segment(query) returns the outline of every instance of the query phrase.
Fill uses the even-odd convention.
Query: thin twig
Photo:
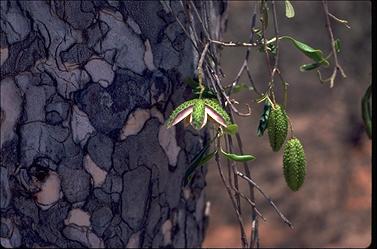
[[[237,192],[240,196],[241,197],[246,200],[251,207],[255,209],[257,215],[263,219],[263,221],[266,221],[265,217],[261,214],[261,213],[256,207],[256,206],[255,202],[251,201],[249,197],[248,197],[238,190],[236,189],[232,186],[229,187],[231,187],[233,191]]]
[[[255,85],[254,80],[252,78],[249,67],[250,66],[246,65],[246,69],[247,75],[254,91],[260,98],[262,95],[258,90]]]
[[[237,170],[237,166],[234,161],[229,161],[231,160],[227,159],[227,163],[229,170],[233,172],[234,186],[235,187],[233,187],[232,182],[230,175],[231,172],[229,172],[229,184],[232,188],[236,189],[235,196],[236,201],[238,210],[239,210],[240,215],[242,215],[241,200],[240,201],[239,189],[239,185],[237,173],[236,175],[235,172]],[[228,134],[226,137],[226,143],[228,151],[231,153],[233,152],[233,144],[231,136]]]
[[[283,106],[285,110],[287,106],[288,94],[288,84],[284,79],[281,72],[280,73],[280,69],[276,69],[276,73],[277,72],[281,82],[282,82],[283,88]]]
[[[230,95],[234,87],[237,85],[242,74],[245,69],[247,70],[247,74],[254,91],[259,95],[260,95],[259,91],[256,88],[249,69],[248,64],[251,48],[252,47],[248,47],[246,53],[245,52],[245,57],[241,67],[235,79],[232,84],[228,94]],[[253,13],[251,20],[250,34],[249,37],[249,44],[253,44],[254,34],[254,30],[256,23],[256,19],[257,13],[256,11],[257,7],[257,3],[255,3]]]
[[[267,67],[268,71],[271,76],[271,79],[268,85],[268,89],[266,92],[271,94],[273,102],[276,103],[275,96],[273,90],[274,82],[273,84],[273,79],[274,71],[271,67],[271,64],[269,55],[267,49],[267,41],[265,37],[265,26],[263,22],[261,26],[262,35],[263,47],[263,48],[265,55]],[[264,20],[262,21],[264,22]]]
[[[212,39],[209,32],[208,32],[207,28],[202,19],[195,5],[192,1],[188,1],[188,2],[191,7],[190,9],[189,7],[189,12],[191,20],[190,24],[193,30],[195,30],[195,27],[192,21],[193,20],[193,16],[191,14],[191,9],[193,9],[196,15],[198,20],[201,25],[206,37],[207,42],[208,41],[212,40]],[[218,65],[219,64],[217,60],[215,55],[213,54],[211,50],[210,49],[209,54],[210,56],[216,65]],[[182,5],[183,6],[182,0],[180,0],[180,2]],[[195,33],[196,35],[196,32]]]
[[[274,25],[274,29],[276,44],[276,49],[275,47],[276,52],[275,59],[274,67],[271,76],[271,81],[275,80],[274,79],[275,73],[278,73],[281,82],[283,86],[283,105],[285,109],[287,105],[288,91],[288,85],[284,79],[283,78],[281,72],[279,68],[279,57],[280,53],[279,44],[279,34],[278,23],[277,18],[275,1],[272,1],[273,19]]]
[[[252,227],[251,232],[253,233],[253,237],[257,239],[254,240],[254,244],[251,244],[250,242],[250,247],[248,248],[259,248],[259,234],[258,223],[259,223],[258,219],[253,219],[252,223]]]
[[[328,11],[328,15],[336,21],[343,24],[348,28],[350,29],[352,28],[348,25],[348,21],[347,20],[343,20],[338,18],[329,12]]]
[[[258,238],[257,234],[258,226],[254,226],[254,228],[252,228],[249,247],[253,247],[253,244],[260,239]],[[236,136],[236,137],[239,149],[241,154],[244,154],[242,141],[239,133],[237,131]],[[254,201],[255,203],[255,198],[254,187],[250,182],[249,184],[248,182],[250,199]],[[244,167],[245,173],[248,178],[251,178],[251,174],[248,162],[244,162]],[[258,212],[256,208],[257,207],[253,207],[252,212],[252,223],[257,224],[257,218],[255,214]],[[233,114],[231,113],[232,118],[233,118]]]
[[[334,85],[334,82],[337,75],[337,73],[339,70],[343,78],[346,78],[346,75],[343,69],[339,63],[338,59],[335,45],[335,41],[332,29],[330,20],[330,16],[333,17],[329,12],[327,2],[326,0],[322,0],[322,3],[326,18],[325,17],[326,23],[326,27],[328,31],[331,42],[331,44],[332,52],[334,56],[334,60],[335,66],[333,70],[333,72],[330,77],[326,80],[324,81],[330,81],[330,87],[331,89]]]
[[[202,19],[193,1],[189,1],[189,2],[195,13],[199,21],[199,22],[202,26],[202,27],[207,39],[210,40],[210,35],[207,30],[207,29],[204,24]]]
[[[201,98],[203,93],[205,89],[205,87],[203,83],[203,68],[202,68],[206,53],[207,53],[209,45],[207,42],[202,52],[198,65],[197,69],[198,73],[198,78],[200,89],[199,99],[200,98]]]
[[[271,1],[273,13],[274,31],[276,39],[276,54],[274,58],[275,60],[274,66],[271,77],[272,78],[271,81],[273,81],[273,78],[275,73],[278,68],[279,60],[279,38],[278,40],[279,35],[277,19],[276,9],[275,4],[275,0]]]
[[[218,78],[217,74],[214,74],[215,81],[220,90],[221,94],[222,94],[226,101],[230,106],[235,113],[240,116],[250,116],[251,114],[251,109],[249,105],[247,103],[246,105],[248,109],[248,111],[247,113],[243,113],[238,110],[233,104],[233,103],[230,99],[228,95],[226,94],[224,89],[220,82],[219,78]]]
[[[213,40],[211,38],[210,42],[221,46],[228,47],[256,47],[259,45],[255,43],[238,42],[231,42],[233,41],[228,42]]]
[[[248,243],[246,236],[244,225],[240,214],[238,211],[235,200],[234,201],[231,189],[226,182],[222,169],[221,164],[219,159],[219,155],[220,154],[216,153],[215,158],[215,160],[217,164],[219,173],[222,181],[226,189],[232,204],[233,208],[235,212],[240,226],[241,234],[241,240],[243,247],[244,249]],[[218,141],[218,148],[220,148],[219,139]]]
[[[170,5],[170,3],[166,5],[169,9],[175,18],[175,19],[180,26],[182,30],[183,30],[186,35],[186,37],[188,37],[196,50],[197,50],[198,54],[200,52],[197,46],[196,41],[193,40],[192,37],[186,29],[182,23],[179,19],[177,15],[174,12]]]
[[[257,234],[258,226],[255,226],[251,231],[250,242],[249,247],[251,247],[255,244],[258,239]],[[242,141],[239,132],[237,132],[236,135],[237,144],[241,154],[244,154]],[[250,183],[248,183],[249,190],[250,202],[251,200],[255,203],[254,186]],[[252,223],[257,224],[256,222],[257,218],[256,215],[259,211],[257,210],[255,205],[252,208]],[[251,177],[251,174],[248,162],[243,162],[245,172],[246,176]],[[234,117],[233,112],[230,112],[230,116],[233,123],[234,121]]]
[[[280,211],[275,204],[268,195],[264,193],[264,192],[259,185],[258,185],[252,180],[248,177],[243,174],[243,173],[238,171],[237,174],[238,175],[242,178],[244,179],[248,182],[252,184],[253,184],[254,187],[258,189],[258,190],[263,196],[270,204],[274,209],[280,217],[287,225],[293,229],[293,225],[291,223]]]
[[[269,88],[271,93],[272,98],[274,103],[276,103],[274,91],[273,92],[274,85],[274,81],[275,73],[276,73],[278,69],[279,55],[279,35],[277,21],[277,16],[276,12],[275,1],[272,1],[271,4],[272,4],[273,14],[274,29],[275,37],[275,49],[276,53],[274,57],[274,66],[271,70],[271,66],[269,60],[267,60],[268,66],[271,73],[270,76]],[[269,58],[268,53],[266,49],[266,40],[264,36],[265,34],[263,30],[263,39],[265,47],[266,58]]]

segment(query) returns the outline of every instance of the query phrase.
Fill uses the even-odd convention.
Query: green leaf
[[[190,181],[192,177],[193,173],[196,169],[210,160],[217,152],[217,150],[209,154],[207,154],[211,144],[215,141],[215,138],[214,138],[205,146],[198,152],[191,161],[191,162],[188,168],[185,173],[185,175],[183,179],[183,185],[186,186]]]
[[[257,40],[261,40],[263,37],[262,33],[263,35],[263,33],[261,29],[257,28],[253,28],[252,31],[257,37]]]
[[[266,100],[264,104],[264,109],[260,117],[259,124],[257,130],[257,135],[259,136],[263,136],[264,132],[266,129],[268,124],[268,120],[271,109],[271,105],[269,101]]]
[[[314,63],[308,64],[304,64],[300,66],[300,70],[301,72],[308,71],[318,68],[320,66],[321,66],[322,63],[316,62]]]
[[[371,85],[369,85],[362,99],[362,116],[365,128],[369,138],[371,139],[372,137],[372,108],[371,104],[372,98],[371,89]]]
[[[317,49],[315,49],[304,43],[294,39],[294,38],[287,36],[282,36],[281,39],[287,39],[291,41],[297,49],[298,49],[308,57],[315,61],[315,62],[319,62],[322,64],[330,65],[329,64],[329,62],[323,57],[323,53],[321,50]]]
[[[226,127],[224,127],[224,131],[232,135],[236,134],[238,130],[238,125],[236,124],[231,124]]]
[[[274,55],[276,55],[276,51],[277,53],[276,48],[276,44],[271,43],[267,45],[267,51],[269,51]]]
[[[249,155],[241,155],[230,153],[225,152],[222,150],[221,149],[222,154],[227,158],[234,161],[239,161],[241,162],[253,160],[255,159],[255,156]]]
[[[217,151],[213,151],[213,152],[208,154],[203,157],[194,165],[187,170],[184,177],[184,186],[188,186],[186,185],[191,181],[193,174],[194,171],[200,166],[201,166],[206,163],[215,155]]]
[[[285,0],[285,13],[287,18],[291,18],[295,16],[295,12],[293,7],[291,3],[289,2],[291,1]]]
[[[337,53],[340,53],[341,49],[341,46],[340,39],[336,39],[334,43],[335,49]]]
[[[189,182],[192,176],[191,177],[192,173],[196,170],[196,168],[200,166],[200,163],[201,161],[205,156],[210,146],[210,144],[207,145],[200,150],[198,154],[196,154],[185,173],[184,180],[184,186],[186,186]]]

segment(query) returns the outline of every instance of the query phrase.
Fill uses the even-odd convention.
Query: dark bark
[[[98,1],[1,1],[1,165],[0,169],[1,217],[0,237],[2,246],[9,247],[55,246],[62,247],[199,247],[203,239],[205,227],[204,206],[205,169],[198,170],[189,188],[181,188],[182,179],[189,162],[203,145],[208,133],[186,129],[180,124],[168,130],[162,125],[172,109],[191,96],[191,91],[183,82],[185,78],[194,76],[198,55],[171,13],[159,1],[139,2]],[[210,5],[211,24],[218,35],[223,7],[221,1]],[[180,2],[173,2],[172,6],[183,22],[187,22]]]

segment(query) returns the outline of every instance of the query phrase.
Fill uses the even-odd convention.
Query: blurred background
[[[251,117],[237,119],[246,152],[257,157],[251,164],[253,178],[276,203],[279,208],[295,226],[294,231],[283,223],[273,209],[260,194],[256,192],[257,206],[268,221],[259,221],[260,247],[367,247],[371,241],[371,143],[364,130],[361,115],[361,99],[371,80],[371,1],[329,1],[329,11],[339,18],[348,20],[352,29],[331,21],[335,38],[340,38],[342,47],[338,58],[348,78],[344,79],[338,74],[334,87],[330,89],[328,85],[323,85],[319,82],[316,72],[299,72],[299,66],[311,61],[286,41],[280,41],[280,67],[285,79],[289,83],[287,112],[293,124],[295,136],[300,138],[305,150],[308,168],[304,186],[297,192],[293,192],[286,186],[282,171],[282,152],[272,152],[266,135],[257,138],[256,131],[263,105],[255,105],[252,101],[256,96],[253,92],[245,91],[233,96],[237,100],[251,105],[253,113]],[[211,213],[209,225],[203,247],[240,247],[239,227],[228,196],[219,176],[215,162],[211,161],[208,169],[206,195],[211,204]],[[320,1],[291,1],[296,13],[295,18],[286,19],[284,1],[276,1],[280,35],[289,35],[327,53],[330,51],[330,41],[325,25],[325,17]],[[229,1],[229,16],[224,41],[248,41],[250,21],[255,1]],[[222,66],[226,76],[224,83],[226,85],[232,82],[242,64],[246,49],[242,48],[225,48],[222,52]],[[268,75],[264,55],[253,48],[249,65],[257,87],[265,90]],[[269,16],[269,37],[273,36],[273,19]],[[243,214],[245,221],[251,211],[245,204]],[[321,70],[325,78],[333,72],[331,67],[327,70]],[[248,84],[246,77],[242,77],[240,81]],[[242,184],[242,189],[246,194],[247,186]],[[282,103],[281,93],[277,100]]]

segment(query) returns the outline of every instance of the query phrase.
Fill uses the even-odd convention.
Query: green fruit
[[[283,166],[284,176],[287,184],[291,190],[296,191],[301,187],[304,182],[306,171],[306,164],[305,155],[303,147],[300,142],[297,138],[292,138],[287,141],[284,149],[283,162]]]
[[[283,145],[287,135],[288,131],[288,118],[284,110],[278,105],[276,105],[271,111],[269,116],[268,123],[268,132],[270,144],[272,148],[275,152],[279,151],[282,146]]]

